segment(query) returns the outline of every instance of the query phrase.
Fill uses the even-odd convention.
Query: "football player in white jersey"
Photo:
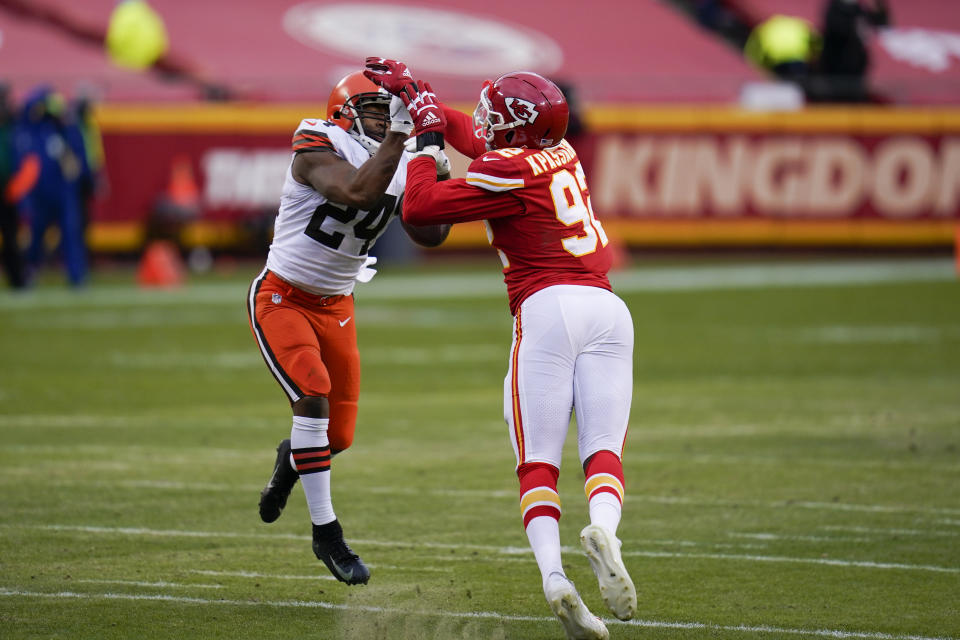
[[[330,458],[351,445],[356,421],[360,376],[352,291],[357,280],[365,281],[373,275],[368,251],[394,218],[400,218],[409,154],[403,147],[413,127],[405,105],[356,71],[346,77],[332,90],[325,119],[303,119],[292,140],[293,157],[285,179],[273,239],[264,269],[253,282],[247,298],[250,326],[267,366],[288,397],[293,415],[290,437],[279,444],[272,475],[261,494],[259,512],[265,523],[277,520],[297,479],[301,479],[312,523],[314,552],[337,579],[348,584],[366,584],[371,573],[344,540],[341,525],[335,514],[330,495]],[[401,222],[410,237],[423,246],[436,246],[446,238],[450,225],[414,226]],[[438,165],[438,172],[449,171],[449,164]]]

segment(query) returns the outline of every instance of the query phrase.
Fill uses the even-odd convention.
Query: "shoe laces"
[[[358,560],[359,556],[355,554],[345,541],[342,534],[320,539],[319,541],[325,548],[328,554],[337,564],[341,564]]]
[[[332,559],[339,564],[355,561],[359,559],[359,556],[352,552],[352,550],[341,537],[338,540],[334,541],[330,554]]]

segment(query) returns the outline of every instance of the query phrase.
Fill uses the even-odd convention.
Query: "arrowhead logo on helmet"
[[[506,106],[510,114],[517,120],[523,121],[531,124],[535,122],[539,114],[534,103],[517,97],[510,97],[505,100]]]

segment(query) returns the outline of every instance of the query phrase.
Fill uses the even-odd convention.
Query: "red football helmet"
[[[392,97],[386,90],[379,87],[363,75],[362,71],[356,71],[344,77],[333,89],[327,103],[327,120],[336,124],[346,131],[371,152],[375,151],[384,137],[373,132],[365,132],[361,117],[383,119],[389,125],[389,105]],[[369,109],[370,104],[380,104],[388,106],[385,112]]]
[[[485,83],[480,96],[480,101],[474,112],[474,120],[477,136],[486,141],[488,149],[515,147],[542,149],[559,144],[566,132],[569,115],[569,109],[564,95],[554,83],[540,75],[530,72],[512,72],[502,76],[492,83]]]

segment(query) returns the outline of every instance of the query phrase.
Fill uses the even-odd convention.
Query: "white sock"
[[[294,416],[291,432],[291,445],[292,455],[307,502],[312,523],[318,525],[331,522],[336,519],[332,504],[330,488],[330,461],[329,442],[327,434],[329,419]]]
[[[608,492],[597,492],[589,502],[589,515],[591,524],[598,525],[615,534],[621,519],[622,508],[620,502],[617,497]]]
[[[526,533],[542,576],[544,585],[550,573],[557,572],[565,576],[561,560],[561,550],[558,521],[554,518],[549,516],[539,516],[530,520],[526,528]]]

